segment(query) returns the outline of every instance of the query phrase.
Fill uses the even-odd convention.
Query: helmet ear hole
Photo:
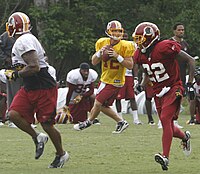
[[[148,36],[154,37],[155,34],[152,28],[150,27],[146,27],[145,30],[145,34]]]

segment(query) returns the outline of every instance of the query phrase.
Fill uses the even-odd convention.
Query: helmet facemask
[[[16,31],[15,26],[14,18],[9,18],[9,20],[6,24],[6,31],[7,31],[9,36],[12,37],[14,37]]]

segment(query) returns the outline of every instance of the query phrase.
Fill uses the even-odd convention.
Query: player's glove
[[[178,88],[175,93],[177,99],[181,99],[183,96],[181,92],[180,88]]]
[[[16,70],[6,70],[4,73],[9,81],[11,80],[15,80],[14,81],[18,78],[20,77],[18,71]]]
[[[17,63],[13,65],[12,64],[11,68],[16,70],[19,71],[21,70],[26,66],[20,63]]]
[[[190,100],[194,100],[195,96],[195,91],[192,83],[190,82],[188,82],[187,85],[187,91],[188,97]]]
[[[83,96],[81,95],[77,95],[73,100],[74,104],[78,104],[82,99]]]

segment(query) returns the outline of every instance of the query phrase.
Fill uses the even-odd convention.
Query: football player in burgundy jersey
[[[129,124],[124,120],[118,116],[118,114],[113,111],[111,107],[115,99],[120,88],[124,85],[125,81],[125,74],[126,68],[131,69],[133,68],[133,62],[132,58],[134,49],[132,43],[124,40],[122,40],[124,31],[120,22],[115,20],[108,23],[107,28],[105,32],[108,37],[104,37],[97,40],[96,45],[96,51],[92,58],[92,65],[96,65],[101,62],[101,69],[102,71],[100,81],[95,100],[94,105],[89,116],[88,120],[81,122],[78,124],[74,125],[74,129],[78,130],[82,130],[90,126],[95,118],[102,112],[110,117],[116,121],[117,125],[116,130],[112,133],[120,133],[127,128]],[[112,45],[112,48],[108,52],[110,59],[106,61],[102,60],[104,50],[107,45]]]
[[[179,114],[181,100],[183,96],[183,90],[182,82],[180,78],[180,72],[178,64],[177,59],[181,58],[184,62],[185,60],[189,66],[189,73],[188,88],[191,88],[194,76],[195,63],[193,58],[185,52],[181,50],[180,46],[177,42],[169,40],[160,41],[160,32],[158,28],[155,24],[148,22],[143,22],[138,25],[135,29],[133,36],[134,40],[138,47],[134,55],[134,63],[141,65],[147,77],[149,78],[153,85],[152,87],[155,95],[155,100],[157,111],[163,127],[162,144],[163,152],[160,154],[155,154],[155,161],[159,163],[164,171],[168,169],[170,149],[173,137],[180,138],[183,146],[183,152],[187,155],[191,154],[190,137],[190,132],[188,131],[182,132],[178,127],[174,126],[173,120],[178,117],[178,112]]]
[[[44,150],[44,146],[48,139],[47,135],[43,133],[37,133],[31,126],[34,120],[34,114],[36,113],[37,120],[41,123],[41,125],[44,130],[49,136],[56,150],[56,155],[55,159],[49,166],[49,168],[61,168],[64,164],[69,158],[69,154],[63,150],[61,136],[58,130],[54,126],[56,113],[57,97],[57,86],[56,82],[53,77],[49,74],[48,69],[48,65],[45,60],[45,52],[43,48],[37,38],[30,33],[31,27],[29,17],[25,14],[21,12],[15,12],[10,16],[6,25],[7,31],[11,37],[15,37],[16,41],[13,46],[12,51],[12,65],[15,66],[15,64],[19,64],[24,68],[18,69],[10,69],[5,71],[5,76],[6,74],[8,80],[15,80],[22,77],[23,81],[24,87],[21,88],[15,96],[10,106],[8,114],[11,120],[17,127],[31,136],[35,144],[36,148],[35,155],[35,159],[39,159],[42,154]]]

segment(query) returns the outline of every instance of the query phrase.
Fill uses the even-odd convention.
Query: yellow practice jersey
[[[116,86],[120,86],[124,85],[125,81],[125,74],[126,68],[119,63],[116,59],[117,58],[111,58],[106,62],[102,61],[101,64],[102,73],[101,76],[101,81],[107,84],[111,84]],[[134,44],[132,42],[124,40],[120,40],[120,42],[113,46],[113,48],[116,52],[117,54],[121,55],[124,59],[132,57],[135,50]],[[96,51],[100,50],[103,46],[108,45],[110,45],[110,38],[100,38],[96,43]]]

